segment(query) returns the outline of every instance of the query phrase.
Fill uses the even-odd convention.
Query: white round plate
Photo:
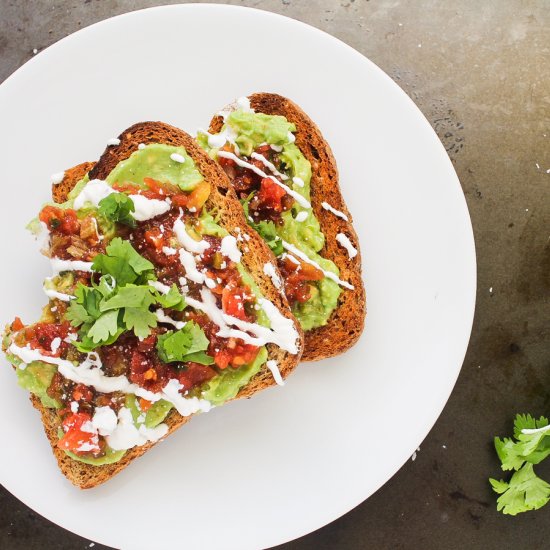
[[[39,513],[63,527],[107,545],[127,549],[166,548],[184,544],[188,548],[244,549],[270,547],[309,533],[351,510],[385,483],[411,455],[433,425],[450,394],[462,364],[472,324],[476,288],[474,243],[467,207],[456,174],[439,140],[415,105],[389,77],[355,50],[321,31],[288,18],[256,10],[218,5],[180,5],[139,11],[104,21],[67,37],[33,58],[0,86],[2,204],[0,217],[2,324],[19,315],[27,322],[36,319],[45,300],[40,287],[49,267],[24,227],[48,198],[50,175],[83,161],[97,159],[109,139],[137,121],[162,120],[191,132],[208,125],[211,115],[233,99],[257,91],[277,92],[294,100],[319,124],[337,159],[343,194],[354,216],[363,254],[368,308],[366,328],[360,342],[345,355],[318,363],[301,365],[283,388],[272,388],[252,398],[201,415],[106,484],[90,491],[75,490],[59,472],[38,418],[4,358],[0,370],[0,409],[1,425],[0,481],[8,490]]]

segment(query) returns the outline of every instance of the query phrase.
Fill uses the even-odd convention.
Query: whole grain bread
[[[248,227],[239,203],[224,172],[196,143],[188,134],[172,126],[159,122],[144,122],[133,125],[119,136],[120,145],[107,147],[97,163],[84,163],[66,171],[63,181],[53,187],[52,194],[57,202],[64,202],[75,184],[90,170],[90,179],[104,179],[119,162],[127,158],[137,149],[140,143],[161,143],[184,147],[205,179],[211,184],[211,193],[206,205],[207,209],[216,208],[219,216],[219,224],[236,237],[238,227],[241,233],[250,236],[245,247],[241,246],[243,265],[253,278],[264,296],[270,300],[284,316],[292,320],[300,337],[299,352],[293,355],[272,344],[267,345],[268,359],[277,361],[282,377],[286,378],[298,364],[303,347],[303,334],[298,323],[292,315],[286,298],[273,284],[272,280],[263,271],[263,266],[267,261],[276,264],[274,256],[261,237]],[[45,430],[61,470],[73,484],[83,489],[91,488],[103,483],[125,468],[129,463],[153,447],[156,443],[151,443],[128,450],[120,461],[109,465],[97,466],[88,465],[73,459],[57,446],[60,425],[59,418],[54,410],[43,407],[38,397],[31,396],[32,403],[40,411]],[[271,371],[264,365],[259,373],[253,377],[249,384],[240,390],[235,399],[249,398],[259,391],[275,384]],[[192,417],[182,417],[174,408],[164,421],[169,427],[168,435],[187,422]]]
[[[56,184],[52,184],[52,198],[54,202],[59,203],[66,202],[68,194],[76,184],[80,180],[92,169],[95,164],[94,162],[84,162],[65,171],[63,177],[62,181]]]
[[[353,219],[344,201],[339,185],[339,180],[336,162],[330,147],[323,137],[320,130],[304,111],[292,101],[280,95],[268,93],[256,93],[249,96],[250,105],[256,112],[283,116],[296,125],[296,144],[311,165],[312,170],[311,185],[311,204],[325,237],[325,244],[319,254],[325,258],[332,260],[340,270],[340,278],[354,285],[354,290],[342,289],[337,308],[333,312],[326,325],[305,332],[305,346],[301,361],[311,361],[325,359],[342,353],[355,344],[363,331],[366,312],[366,300],[361,271],[361,257],[358,238],[352,224]],[[349,258],[348,252],[337,242],[336,237],[340,232],[346,235],[358,253],[354,258]],[[211,133],[218,133],[223,125],[223,118],[218,115],[212,119],[209,129]],[[344,220],[321,206],[324,201],[346,215],[349,221]]]

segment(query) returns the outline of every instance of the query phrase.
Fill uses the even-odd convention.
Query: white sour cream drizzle
[[[13,343],[8,348],[8,352],[18,357],[23,363],[19,368],[24,369],[26,365],[34,361],[40,361],[56,365],[60,373],[66,378],[74,382],[92,386],[99,392],[108,393],[118,391],[129,394],[134,394],[154,402],[163,399],[172,403],[184,417],[199,411],[207,412],[212,407],[209,401],[197,398],[187,399],[179,393],[179,389],[184,388],[177,379],[170,380],[160,393],[152,393],[130,382],[124,375],[113,377],[107,376],[103,373],[101,360],[97,354],[93,352],[88,353],[86,359],[78,366],[67,360],[44,355],[38,350],[33,349],[28,346],[20,347]]]
[[[308,212],[306,211],[302,211],[298,213],[294,219],[298,222],[302,222],[306,220],[308,216]]]
[[[156,309],[155,313],[157,320],[161,323],[169,324],[173,326],[178,330],[182,329],[186,324],[186,322],[180,321],[175,320],[169,316],[161,309]]]
[[[53,273],[56,275],[63,271],[73,271],[92,272],[92,262],[87,262],[75,260],[64,260],[57,258],[51,258],[50,261]]]
[[[279,177],[283,180],[288,180],[288,176],[282,173],[277,170],[273,163],[272,163],[262,155],[256,152],[252,152],[251,157],[256,160],[259,160],[265,166],[275,175]]]
[[[279,370],[277,361],[273,360],[269,360],[266,362],[266,366],[268,367],[272,374],[275,381],[277,385],[283,386],[285,383],[283,379]]]
[[[178,153],[172,153],[170,156],[171,160],[178,163],[184,163],[185,161],[185,157],[182,155]]]
[[[109,185],[104,180],[94,179],[87,183],[79,194],[74,200],[73,206],[75,210],[79,210],[88,202],[97,207],[100,201],[116,191]]]
[[[179,248],[179,258],[181,263],[185,270],[185,274],[186,278],[198,284],[204,284],[206,279],[205,275],[197,269],[196,261],[192,253],[189,252],[183,248]]]
[[[173,230],[180,243],[188,252],[197,254],[201,254],[211,245],[205,240],[197,241],[191,237],[187,231],[184,223],[180,217],[175,222],[173,226]]]
[[[358,252],[356,248],[353,245],[350,240],[346,235],[342,233],[338,233],[336,237],[337,242],[344,248],[345,248],[348,253],[350,259],[354,258]]]
[[[134,423],[131,411],[127,407],[123,407],[118,411],[117,424],[111,433],[106,434],[106,440],[109,446],[114,450],[126,450],[136,446],[141,446],[149,442],[156,442],[168,433],[168,427],[165,423],[160,424],[154,428],[147,428],[143,423],[137,428]]]
[[[111,138],[107,141],[107,145],[110,146],[116,146],[120,144],[120,139],[118,138]]]
[[[237,245],[237,241],[235,237],[230,235],[223,237],[220,250],[223,255],[227,257],[232,261],[236,263],[240,262],[242,255]]]
[[[281,278],[277,272],[274,266],[271,262],[264,263],[263,270],[264,274],[268,275],[271,279],[274,285],[277,289],[281,289],[283,285]]]
[[[68,302],[75,298],[75,296],[59,292],[53,289],[48,288],[44,285],[43,289],[46,295],[50,298],[54,299],[58,299],[65,302]],[[48,281],[52,278],[47,278]]]
[[[181,416],[189,416],[197,412],[208,412],[213,407],[209,401],[195,397],[190,398],[186,398],[179,392],[184,386],[176,379],[171,379],[167,384],[162,391],[162,399],[169,401],[173,404]]]
[[[338,278],[335,274],[329,271],[325,270],[318,264],[312,260],[304,253],[291,244],[283,240],[282,243],[284,248],[292,254],[296,256],[305,262],[315,267],[323,273],[325,277],[329,278],[340,285],[351,290],[355,289],[351,284]]]
[[[158,281],[148,281],[149,286],[153,287],[156,290],[162,294],[166,294],[170,291],[171,287],[162,283]]]
[[[300,194],[293,190],[273,176],[269,175],[254,165],[243,160],[233,153],[225,151],[218,151],[218,156],[232,160],[239,166],[249,169],[261,177],[270,179],[282,188],[300,204],[303,208],[310,208],[311,204]]]
[[[329,211],[331,212],[338,217],[339,217],[345,220],[345,221],[349,221],[347,215],[340,211],[333,208],[330,204],[326,202],[322,202],[321,205],[324,209]]]
[[[150,199],[142,195],[136,194],[128,196],[134,204],[135,211],[131,213],[135,220],[140,221],[145,221],[165,213],[170,209],[171,204],[170,199],[161,200],[157,199]]]
[[[138,221],[145,221],[165,213],[170,209],[171,204],[169,199],[162,200],[156,199],[149,199],[141,194],[128,195],[134,204],[135,210],[131,215]],[[89,203],[96,207],[98,206],[100,201],[113,193],[118,193],[108,183],[102,180],[94,179],[87,183],[80,193],[74,200],[74,210],[80,210],[85,204]]]
[[[63,180],[65,176],[65,172],[58,172],[60,173],[55,173],[51,175],[50,179],[51,183],[55,185],[61,183]]]
[[[279,310],[268,300],[263,298],[258,301],[258,305],[263,309],[271,324],[271,329],[255,323],[250,323],[224,313],[217,305],[215,296],[208,289],[202,288],[201,293],[202,302],[190,297],[186,298],[187,303],[192,307],[206,313],[213,322],[220,327],[217,335],[228,338],[233,337],[242,339],[246,343],[257,346],[261,346],[268,343],[272,343],[293,354],[298,352],[297,340],[298,334],[291,320],[283,316]],[[237,329],[231,328],[230,324],[237,327]]]

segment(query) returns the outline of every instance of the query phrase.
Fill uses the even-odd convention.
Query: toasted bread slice
[[[66,201],[68,193],[71,191],[78,181],[82,179],[94,166],[95,162],[84,162],[65,171],[61,182],[52,184],[52,200],[57,203],[62,203]]]
[[[305,347],[301,361],[311,361],[325,359],[342,353],[354,345],[362,333],[366,311],[366,300],[361,271],[361,257],[357,235],[352,224],[352,217],[345,203],[339,186],[336,162],[329,146],[323,137],[319,129],[303,110],[290,100],[279,95],[267,93],[257,93],[249,96],[251,108],[256,112],[283,116],[296,126],[296,144],[311,165],[312,170],[311,185],[311,204],[325,237],[325,244],[319,254],[335,263],[340,271],[340,278],[352,284],[355,290],[343,289],[337,307],[331,315],[326,325],[305,332]],[[358,253],[355,257],[350,258],[347,250],[340,245],[336,238],[338,234],[345,234]],[[216,116],[211,120],[209,132],[218,133],[224,124],[222,116]],[[347,220],[322,207],[323,201],[346,216]]]
[[[211,193],[205,208],[216,208],[219,214],[219,224],[235,236],[235,227],[248,235],[247,249],[243,250],[242,263],[260,289],[264,297],[270,300],[285,317],[292,319],[300,337],[299,352],[293,355],[272,344],[267,344],[268,359],[277,361],[282,378],[286,378],[298,364],[303,346],[303,334],[297,322],[293,317],[285,297],[273,284],[269,276],[263,273],[262,267],[266,262],[274,260],[273,254],[258,234],[249,228],[239,203],[224,172],[195,142],[187,133],[161,122],[145,122],[136,124],[126,130],[119,136],[120,144],[116,146],[109,146],[102,155],[97,163],[84,163],[66,171],[64,178],[59,184],[53,186],[52,195],[57,203],[64,202],[76,183],[89,171],[90,179],[104,179],[120,161],[129,157],[138,147],[140,143],[161,143],[184,147],[205,179],[211,184]],[[156,443],[150,443],[132,448],[116,463],[100,466],[88,465],[73,459],[57,447],[60,424],[59,417],[53,409],[45,408],[37,397],[31,395],[32,404],[40,411],[44,427],[62,473],[75,485],[83,489],[91,488],[103,483],[125,468],[129,463],[149,450]],[[235,399],[251,397],[259,391],[275,384],[271,371],[264,365],[259,373],[252,378],[248,385],[242,388]],[[168,425],[169,435],[192,417],[183,417],[173,408],[163,422]]]

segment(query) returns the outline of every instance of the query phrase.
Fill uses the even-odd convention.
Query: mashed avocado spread
[[[214,136],[202,131],[198,136],[199,143],[209,152],[210,156],[220,162],[232,180],[245,210],[249,223],[266,241],[279,260],[279,266],[284,276],[288,275],[281,263],[287,255],[282,243],[286,242],[298,249],[323,270],[339,275],[339,270],[335,264],[319,254],[326,242],[318,220],[310,207],[305,206],[310,200],[311,165],[296,145],[294,136],[295,126],[282,116],[251,112],[247,109],[240,109],[229,113],[220,133]],[[325,325],[336,306],[341,290],[338,284],[325,276],[308,282],[306,292],[301,294],[298,299],[293,299],[293,289],[288,286],[293,277],[289,276],[285,285],[292,311],[305,331]],[[249,163],[261,160],[259,150],[265,160],[257,166],[266,174],[277,178],[291,189],[293,199],[290,208],[288,203],[274,216],[273,202],[255,219],[250,212],[256,196],[267,195],[262,188],[258,189],[259,180],[253,183],[243,177],[243,171],[230,164],[232,159],[222,155],[228,152]],[[299,201],[300,196],[307,202]],[[250,171],[248,176],[254,177]]]
[[[264,300],[258,287],[240,262],[240,254],[231,240],[225,243],[231,250],[225,253],[219,243],[233,238],[216,220],[216,212],[208,212],[204,206],[209,189],[185,148],[153,143],[140,148],[114,168],[103,183],[85,177],[75,186],[64,205],[46,205],[30,228],[48,227],[50,241],[49,252],[53,258],[61,253],[60,266],[44,287],[51,300],[38,324],[26,326],[17,318],[4,333],[3,347],[10,362],[15,366],[19,384],[39,398],[44,407],[56,409],[60,417],[60,447],[75,460],[96,466],[117,462],[132,446],[119,444],[124,437],[140,445],[166,435],[164,420],[175,407],[181,414],[205,411],[233,399],[267,361],[267,348],[222,336],[205,315],[207,300],[220,300],[224,311],[241,320],[270,328],[270,317],[258,304]],[[333,264],[315,254],[324,244],[317,220],[309,211],[306,223],[297,224],[288,211],[279,235],[306,250],[327,270],[338,271]],[[274,131],[273,140],[282,143],[290,172],[304,179],[303,196],[309,196],[309,165],[293,145],[276,133],[288,131],[269,123],[259,132],[252,125],[239,141],[252,147]],[[325,279],[319,283],[317,294],[297,312],[321,325],[327,310],[334,307],[339,292]],[[188,295],[188,286],[203,279],[207,286]],[[138,208],[154,214],[138,222]],[[183,242],[175,227],[183,219],[179,231],[187,234]],[[93,371],[102,361],[101,374]],[[81,382],[82,375],[91,381],[88,385]],[[194,260],[183,249],[193,250]],[[164,379],[165,388],[154,382]],[[135,197],[141,194],[145,207]]]

